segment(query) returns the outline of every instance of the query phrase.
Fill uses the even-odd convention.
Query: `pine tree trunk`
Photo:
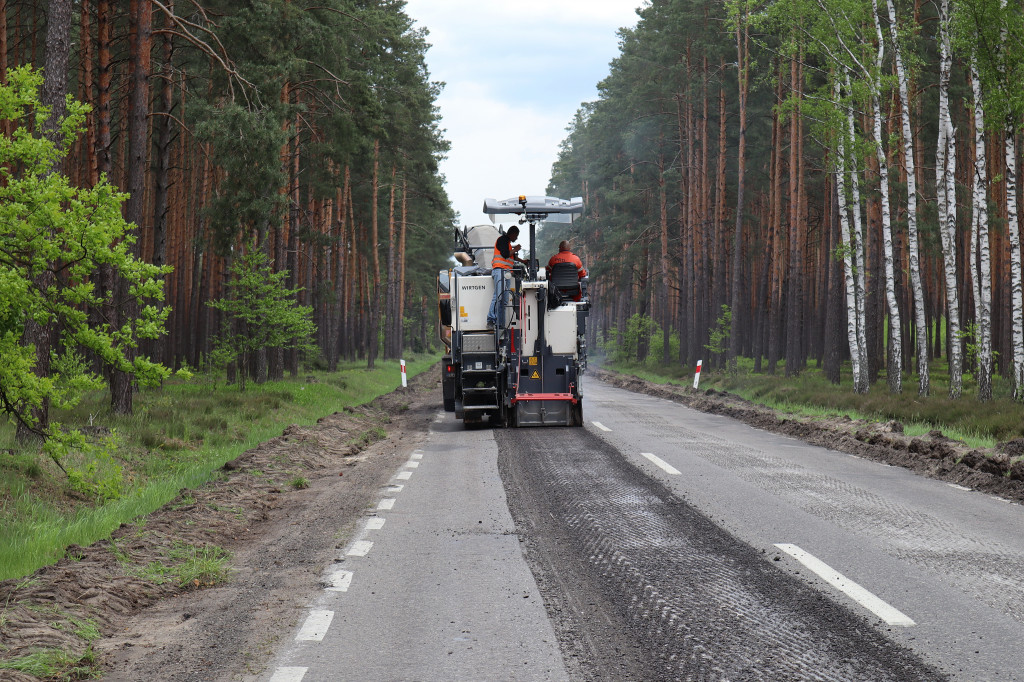
[[[165,33],[162,42],[161,86],[158,112],[163,115],[157,117],[154,124],[158,131],[156,147],[156,165],[154,179],[153,252],[152,264],[159,266],[166,264],[166,246],[169,217],[169,183],[172,128],[173,88],[172,41],[170,33]],[[168,337],[155,340],[152,344],[152,359],[157,362],[164,362]],[[169,10],[173,13],[174,1],[169,0],[167,4]],[[165,18],[165,29],[170,29],[170,19]],[[164,304],[161,302],[157,304],[162,308]]]
[[[367,367],[373,370],[378,351],[378,335],[380,323],[380,264],[378,222],[379,170],[380,143],[377,139],[374,144],[374,158],[372,178],[371,209],[371,236],[369,247],[372,251],[373,269],[371,274],[372,282],[372,293],[368,294],[371,298],[367,337]]]
[[[0,0],[0,83],[7,84],[8,59],[8,22],[7,18],[8,6],[7,0]],[[9,136],[11,133],[10,122],[4,120],[2,130],[3,134]]]
[[[736,36],[737,41],[739,106],[738,156],[737,202],[735,230],[733,239],[731,295],[731,305],[732,315],[727,363],[730,370],[735,372],[740,346],[741,303],[743,226],[746,153],[746,136],[748,77],[748,32],[746,24],[746,16],[742,16],[737,27]]]
[[[782,225],[782,219],[783,131],[783,125],[778,112],[773,111],[773,131],[771,159],[769,220],[770,226],[770,271],[767,332],[768,339],[767,358],[768,363],[767,372],[771,375],[776,374],[777,364],[782,356],[783,319],[783,301],[784,233]],[[780,61],[776,94],[780,101],[784,95],[784,78]]]
[[[668,235],[668,214],[666,190],[664,156],[658,155],[658,192],[661,259],[661,276],[659,280],[659,289],[663,312],[662,323],[662,362],[667,365],[671,362],[670,351],[670,312],[671,308],[668,304],[669,280]],[[680,248],[688,248],[684,243]]]
[[[397,354],[400,358],[404,352],[405,345],[404,324],[406,289],[406,242],[408,222],[407,177],[403,172],[401,194],[401,210],[400,231],[398,255],[398,300],[397,323]]]
[[[799,178],[799,141],[800,137],[799,118],[799,103],[790,114],[789,202],[789,242],[786,317],[786,338],[785,371],[786,378],[795,376],[800,370],[802,315],[803,311],[801,286],[802,268],[800,229],[801,218],[800,211]],[[791,96],[800,100],[799,63],[798,54],[794,53],[790,60],[790,84]]]
[[[727,235],[729,231],[726,223],[727,217],[727,184],[726,171],[727,149],[727,123],[726,92],[724,86],[719,91],[719,111],[718,162],[716,176],[715,247],[715,256],[712,319],[716,319],[721,313],[722,306],[729,300],[726,275],[727,271]],[[724,71],[726,67],[723,61],[721,67]]]
[[[392,165],[389,199],[387,267],[385,313],[385,359],[397,359],[396,330],[397,299],[396,248],[395,232],[396,228],[395,203],[396,177],[397,167]]]
[[[51,0],[49,4],[47,27],[44,78],[39,102],[50,109],[50,117],[43,123],[42,134],[57,146],[63,146],[63,140],[59,134],[59,125],[66,112],[65,102],[70,48],[70,33],[72,16],[71,0]],[[51,370],[51,354],[55,331],[52,323],[48,321],[40,322],[30,315],[25,318],[23,344],[34,347],[36,360],[32,371],[39,377],[48,378]],[[16,431],[16,441],[23,443],[36,440],[49,430],[49,398],[44,397],[38,407],[31,410],[32,426],[19,420]],[[34,287],[45,294],[55,283],[53,269],[48,267],[35,277]],[[55,165],[49,169],[49,174],[58,170]]]
[[[849,283],[844,276],[845,268],[840,268],[831,257],[835,246],[842,246],[840,209],[838,188],[836,188],[829,202],[830,208],[828,219],[830,248],[826,250],[826,261],[828,265],[828,292],[825,308],[823,362],[823,372],[831,383],[838,386],[841,382],[842,344],[842,316],[844,297],[849,295]],[[856,342],[856,333],[850,337],[848,332],[847,343]],[[845,314],[850,315],[849,304]],[[846,230],[848,236],[849,230],[848,224]]]
[[[137,234],[142,231],[145,194],[145,174],[148,168],[148,144],[149,80],[151,68],[151,30],[152,4],[147,0],[133,0],[130,11],[133,26],[131,45],[131,88],[128,124],[128,159],[126,191],[130,194],[126,204],[126,220],[136,226]],[[111,408],[117,414],[131,415],[133,410],[134,377],[129,373],[115,368],[112,373],[111,388]],[[114,318],[117,326],[122,326],[138,316],[138,304],[130,293],[126,281],[118,276],[115,286]],[[137,348],[130,346],[124,349],[126,357],[130,362],[137,354]],[[131,248],[132,255],[139,257],[141,244],[137,241]]]

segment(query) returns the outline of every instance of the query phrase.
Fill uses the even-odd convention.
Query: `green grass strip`
[[[101,394],[77,407],[77,413],[58,417],[65,423],[97,423],[114,428],[125,447],[117,456],[124,457],[132,477],[120,498],[101,505],[80,505],[76,511],[63,511],[38,496],[21,470],[0,464],[0,580],[23,577],[62,558],[68,545],[87,546],[107,537],[121,525],[148,514],[172,500],[183,489],[197,488],[212,479],[225,463],[279,434],[290,424],[311,425],[324,416],[348,407],[364,404],[402,385],[398,361],[378,361],[375,370],[367,370],[364,364],[342,365],[337,373],[315,372],[291,379],[258,385],[249,383],[246,392],[200,379],[143,391],[136,400],[135,415],[119,418],[104,411],[107,395]],[[429,369],[439,358],[430,354],[407,359],[407,376],[411,378]],[[0,449],[5,438],[13,445],[13,428],[0,434]],[[183,447],[188,442],[202,443],[196,448]],[[24,464],[24,454],[10,459]]]
[[[814,418],[842,417],[874,422],[895,420],[903,423],[906,435],[917,436],[939,429],[945,436],[962,441],[974,448],[992,448],[999,442],[1024,437],[1024,426],[1020,404],[1013,401],[1005,381],[996,378],[995,398],[987,403],[979,403],[972,394],[973,385],[966,379],[964,395],[956,400],[948,398],[948,377],[943,373],[944,365],[937,362],[933,368],[930,396],[922,397],[916,394],[916,383],[904,382],[904,391],[899,394],[889,393],[883,379],[872,386],[868,394],[854,394],[847,364],[840,385],[831,384],[820,369],[809,368],[792,377],[785,377],[781,370],[775,375],[754,372],[749,359],[743,359],[735,372],[716,370],[705,365],[700,376],[699,390],[713,389],[731,393],[757,404],[782,412]],[[677,366],[663,366],[653,362],[643,364],[605,361],[602,365],[610,370],[635,376],[656,383],[692,387],[694,369]]]

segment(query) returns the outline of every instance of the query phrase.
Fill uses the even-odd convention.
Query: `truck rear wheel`
[[[572,410],[572,426],[579,427],[583,427],[583,406],[582,399],[579,399],[573,407]]]

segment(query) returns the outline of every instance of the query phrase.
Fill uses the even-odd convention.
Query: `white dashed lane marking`
[[[352,571],[340,570],[335,572],[331,575],[329,584],[325,589],[329,591],[343,592],[347,592],[351,584],[354,574]]]
[[[360,540],[355,542],[354,542],[347,552],[347,556],[360,557],[366,557],[373,545],[373,541]]]
[[[823,562],[793,544],[783,543],[778,543],[774,545],[794,558],[825,581],[843,593],[890,625],[910,627],[916,624],[913,620],[855,582],[847,578]]]
[[[334,611],[314,609],[310,612],[295,638],[298,642],[321,642],[326,635],[334,616]],[[347,557],[366,557],[375,543],[364,539],[366,533],[382,529],[386,521],[384,517],[372,516],[366,520],[360,539],[353,542],[346,552]],[[326,576],[324,590],[336,592],[347,592],[351,585],[354,575],[353,571],[339,569]],[[271,677],[269,682],[301,682],[309,668],[305,667],[278,667]],[[403,466],[404,470],[395,475],[398,480],[409,480],[412,475],[411,469],[417,469],[424,455],[416,451]],[[380,500],[376,509],[379,511],[392,510],[396,499],[389,497]],[[403,484],[391,484],[386,489],[388,494],[397,494],[405,488]]]
[[[307,667],[278,667],[270,679],[270,682],[301,682],[304,676],[307,671]]]
[[[606,432],[610,432],[612,430],[607,427],[602,424],[602,423],[596,421],[592,421],[593,425],[599,429]]]
[[[296,641],[322,641],[325,636],[334,616],[334,612],[327,610],[313,610],[310,613],[296,637]]]
[[[652,453],[639,453],[644,457],[656,465],[670,475],[680,475],[680,471]]]

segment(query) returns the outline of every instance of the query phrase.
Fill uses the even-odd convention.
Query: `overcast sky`
[[[441,168],[447,179],[447,191],[462,224],[472,225],[488,221],[481,211],[484,198],[504,199],[522,194],[543,196],[566,129],[582,102],[597,99],[597,83],[608,74],[609,63],[618,53],[618,28],[635,25],[640,0],[407,0],[407,14],[421,27],[429,29],[427,61],[432,80],[446,83],[439,100],[443,128],[452,148]]]

